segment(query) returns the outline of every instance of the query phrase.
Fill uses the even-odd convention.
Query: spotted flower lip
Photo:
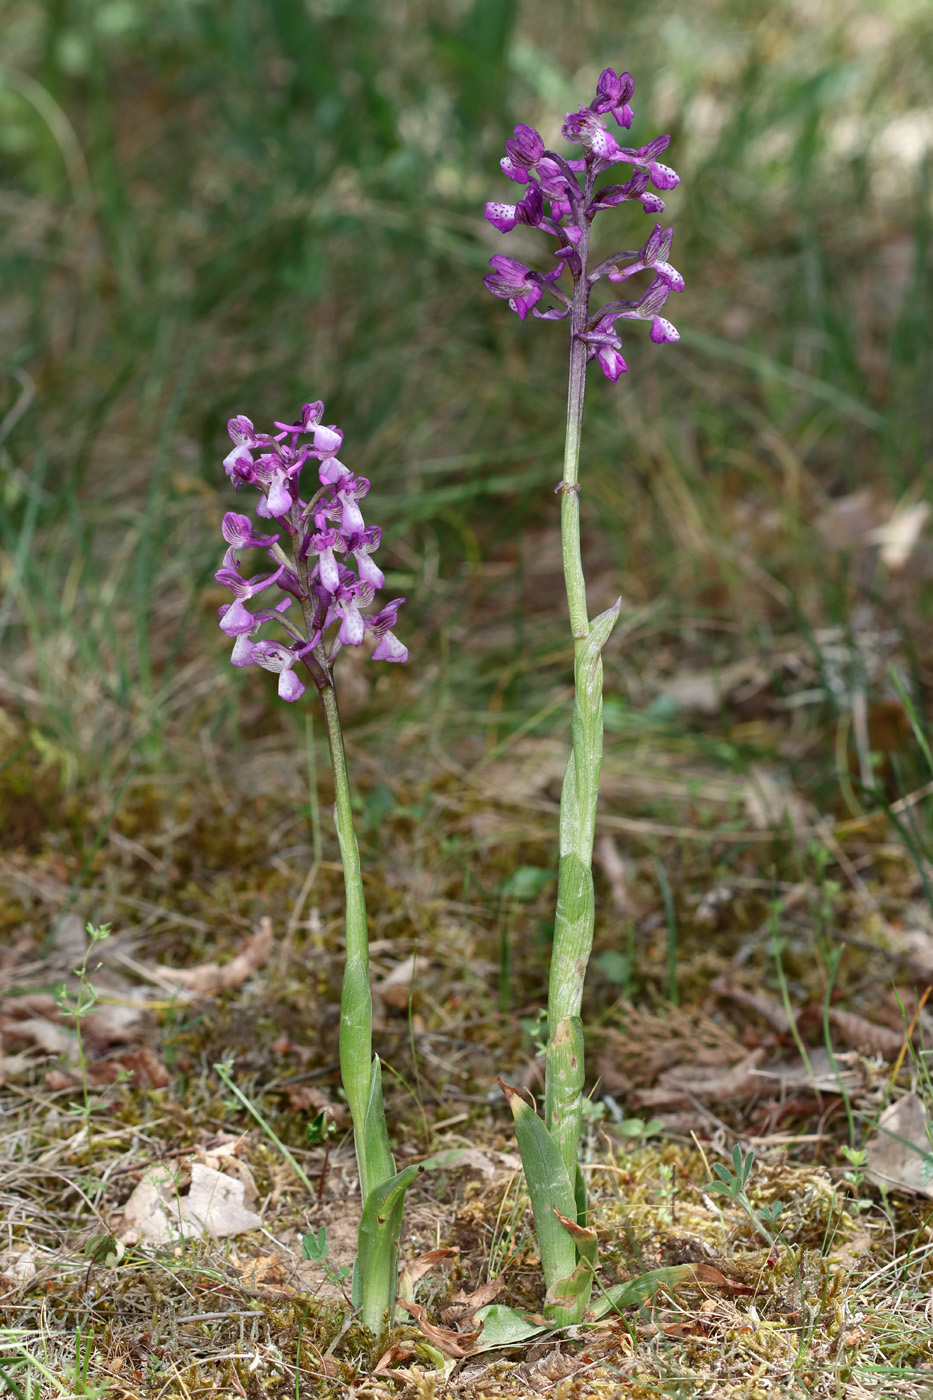
[[[244,414],[230,420],[227,428],[234,445],[224,468],[237,487],[252,485],[258,493],[253,514],[261,520],[273,518],[279,522],[278,533],[263,533],[249,515],[230,511],[223,516],[222,533],[228,549],[214,578],[233,594],[233,601],[219,608],[219,627],[233,642],[231,661],[238,669],[256,665],[279,674],[279,696],[288,701],[298,700],[306,688],[294,670],[299,663],[308,670],[318,686],[329,684],[330,666],[343,645],[360,646],[369,631],[376,637],[375,660],[406,661],[409,653],[392,631],[402,600],[394,600],[374,615],[366,612],[386,578],[372,556],[382,544],[382,529],[365,523],[359,502],[370,492],[370,480],[355,474],[335,456],[345,437],[337,426],[323,424],[323,402],[306,403],[296,421],[275,421],[275,435],[259,433]],[[265,548],[273,569],[247,577],[239,571],[238,550]],[[253,610],[248,605],[260,594],[275,587],[284,595],[270,607]],[[310,500],[302,500],[302,472],[309,462],[317,477]],[[287,642],[256,636],[270,622],[287,634]],[[285,616],[293,600],[301,602],[299,620]],[[324,636],[333,626],[338,629],[328,648]],[[280,542],[290,545],[292,563]]]
[[[491,203],[486,203],[485,216],[490,223],[502,232],[509,232],[519,224],[535,227],[540,225],[544,216],[544,204],[542,192],[536,184],[530,188],[522,200],[515,205]]]

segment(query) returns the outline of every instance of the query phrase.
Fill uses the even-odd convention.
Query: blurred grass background
[[[482,220],[483,200],[507,196],[497,159],[515,121],[529,121],[555,142],[563,112],[591,98],[602,67],[628,68],[636,78],[634,143],[666,130],[682,182],[667,203],[687,292],[669,308],[684,337],[675,348],[627,338],[628,375],[615,388],[593,376],[586,409],[583,504],[593,612],[623,593],[623,620],[607,654],[608,777],[618,762],[620,813],[688,825],[743,823],[739,788],[713,792],[711,773],[742,775],[763,760],[820,812],[870,809],[864,761],[887,764],[893,795],[921,779],[890,673],[897,665],[921,711],[930,685],[930,554],[923,534],[901,562],[878,546],[930,492],[930,260],[933,28],[920,0],[631,1],[469,0],[0,0],[0,267],[0,683],[3,807],[8,852],[57,854],[65,884],[95,879],[97,917],[112,875],[98,849],[114,829],[163,855],[198,816],[203,859],[216,868],[280,857],[243,826],[279,785],[299,820],[308,813],[302,715],[276,702],[272,677],[233,671],[216,620],[221,515],[235,503],[222,471],[226,418],[240,411],[262,426],[318,396],[346,435],[343,460],[373,480],[368,517],[385,525],[388,592],[408,595],[400,631],[412,649],[407,668],[380,668],[344,655],[340,680],[371,860],[393,812],[405,833],[405,868],[385,875],[417,886],[421,864],[468,866],[472,846],[531,843],[554,828],[552,813],[494,832],[474,812],[440,831],[426,819],[479,763],[517,793],[550,734],[563,754],[569,661],[552,489],[560,475],[567,361],[564,327],[518,321],[481,285],[490,254],[545,259],[547,239],[502,238]],[[651,220],[626,208],[601,220],[605,248],[641,245]],[[172,779],[173,836],[150,779]],[[152,860],[126,870],[166,886]]]

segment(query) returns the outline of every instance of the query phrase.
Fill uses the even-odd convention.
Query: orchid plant
[[[275,434],[258,433],[245,415],[232,418],[227,427],[234,445],[223,464],[233,485],[256,488],[255,517],[227,512],[221,529],[228,548],[216,579],[233,594],[233,602],[220,607],[220,629],[233,641],[232,664],[238,667],[258,666],[278,675],[278,694],[284,701],[297,702],[306,691],[305,674],[317,690],[327,731],[335,788],[334,816],[344,875],[346,958],[342,991],[339,1048],[341,1075],[352,1117],[363,1205],[351,1298],[365,1325],[378,1337],[393,1309],[397,1287],[397,1247],[406,1190],[422,1168],[411,1166],[398,1173],[390,1149],[383,1101],[380,1060],[372,1054],[372,1014],[366,910],[345,753],[333,675],[334,662],[344,646],[360,647],[368,635],[377,642],[371,656],[375,661],[406,662],[409,652],[393,631],[404,598],[391,601],[377,613],[366,613],[385,578],[372,557],[382,541],[379,526],[366,526],[360,504],[371,484],[337,459],[344,435],[336,426],[322,424],[323,403],[305,404],[297,424],[274,422]],[[239,569],[242,550],[264,550],[273,568],[244,578]],[[301,473],[316,466],[318,476],[304,500]],[[252,610],[246,605],[265,593],[271,602]],[[271,623],[281,635],[256,639]],[[261,533],[271,523],[276,533]]]
[[[627,370],[617,326],[621,321],[646,321],[654,343],[678,341],[678,331],[661,313],[671,292],[683,290],[683,279],[668,261],[674,231],[657,223],[641,249],[617,251],[594,262],[589,245],[595,216],[632,200],[653,216],[664,212],[664,203],[655,190],[668,190],[680,183],[677,173],[659,161],[671,141],[665,134],[638,148],[622,146],[607,124],[609,117],[626,130],[632,125],[632,76],[607,69],[599,76],[595,100],[565,117],[562,136],[582,150],[571,160],[548,148],[535,128],[522,123],[507,142],[501,166],[506,178],[526,188],[518,203],[487,203],[486,219],[504,234],[518,227],[537,228],[557,241],[554,265],[542,273],[509,256],[493,255],[485,286],[520,317],[569,321],[569,385],[563,478],[560,483],[562,556],[575,660],[575,691],[571,751],[561,793],[557,906],[549,981],[544,1120],[520,1092],[499,1081],[512,1110],[534,1217],[546,1286],[545,1317],[554,1324],[579,1323],[589,1306],[597,1254],[596,1233],[588,1226],[586,1188],[578,1160],[583,1111],[584,1055],[581,1002],[594,928],[592,858],[602,747],[602,650],[618,617],[622,601],[590,621],[580,547],[579,464],[586,372],[593,361],[612,382]],[[643,271],[653,279],[637,299],[620,298],[591,309],[593,287],[604,278],[617,287]],[[619,166],[631,167],[626,183],[598,183],[600,175]]]

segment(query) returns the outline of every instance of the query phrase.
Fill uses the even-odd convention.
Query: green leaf
[[[492,1304],[478,1310],[475,1316],[476,1321],[482,1323],[483,1328],[477,1350],[472,1354],[492,1348],[514,1345],[549,1330],[546,1326],[531,1320],[519,1310],[498,1304]]]
[[[588,1205],[586,1180],[581,1166],[579,1162],[576,1163],[574,1186],[576,1206],[576,1220],[579,1227],[586,1228],[588,1217]]]
[[[309,1145],[321,1145],[335,1130],[335,1125],[327,1110],[323,1108],[306,1126],[306,1140]]]
[[[307,1260],[320,1264],[326,1263],[329,1251],[329,1246],[326,1236],[326,1227],[322,1226],[317,1233],[309,1232],[302,1236],[301,1243],[302,1257]]]
[[[406,1190],[423,1171],[422,1165],[410,1165],[371,1191],[365,1203],[358,1234],[358,1251],[353,1271],[352,1288],[353,1306],[361,1310],[362,1323],[377,1337],[381,1334],[387,1317],[395,1302],[397,1286],[397,1250]]]
[[[361,1130],[357,1124],[363,1152],[363,1186],[364,1196],[377,1184],[388,1181],[395,1173],[395,1163],[390,1150],[383,1098],[381,1075],[381,1062],[377,1056],[372,1059],[369,1087],[365,1113]]]
[[[663,1287],[671,1288],[693,1276],[694,1270],[692,1265],[672,1266],[648,1272],[624,1283],[606,1290],[593,1306],[592,1315],[599,1320],[611,1310],[644,1302]]]
[[[575,668],[575,682],[578,696],[582,696],[582,703],[585,709],[596,700],[602,698],[602,678],[597,676],[602,650],[611,634],[620,613],[622,601],[621,596],[615,604],[592,620],[588,637],[579,655]]]
[[[340,1048],[341,1077],[355,1125],[363,1121],[370,1089],[371,1069],[371,995],[367,968],[360,959],[354,959],[346,964],[342,986]]]
[[[501,892],[503,896],[520,900],[529,900],[538,896],[546,886],[553,881],[555,874],[554,870],[531,866],[522,866],[515,869],[502,885]]]
[[[581,1129],[584,1079],[584,1043],[582,1021],[578,1015],[569,1015],[557,1021],[547,1050],[546,1071],[545,1124],[557,1147],[569,1179],[575,1181]],[[555,1014],[561,1009],[558,1005],[552,1007]]]
[[[592,1290],[593,1280],[593,1270],[586,1261],[581,1261],[571,1275],[552,1285],[547,1291],[545,1302],[547,1309],[559,1309],[564,1312],[584,1311]]]
[[[505,1094],[514,1118],[516,1135],[534,1216],[536,1233],[545,1281],[547,1288],[572,1275],[577,1263],[577,1248],[574,1239],[561,1222],[560,1217],[575,1222],[577,1209],[576,1197],[558,1148],[539,1116],[518,1091],[507,1085],[500,1078],[499,1085]],[[585,1302],[577,1317],[554,1319],[562,1322],[579,1321]]]
[[[84,1244],[82,1253],[94,1263],[106,1267],[110,1267],[120,1262],[125,1252],[125,1247],[122,1241],[111,1235],[105,1233],[91,1236]]]

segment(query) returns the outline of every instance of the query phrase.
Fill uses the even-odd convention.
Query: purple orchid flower
[[[592,105],[592,109],[597,115],[609,111],[618,123],[627,129],[631,126],[633,113],[629,101],[634,92],[634,82],[630,74],[626,72],[617,75],[610,67],[602,72],[597,84],[597,96]]]
[[[673,236],[673,228],[663,230],[659,223],[639,253],[619,255],[634,257],[634,261],[624,267],[616,266],[611,258],[603,266],[609,281],[616,283],[623,282],[640,271],[650,269],[667,284],[671,291],[682,291],[684,287],[684,280],[680,273],[666,260],[669,253]]]
[[[332,604],[325,627],[332,621],[340,620],[340,627],[337,640],[342,645],[360,646],[366,631],[366,620],[359,610],[373,601],[374,591],[371,585],[362,581],[357,581],[344,585],[340,585],[334,593]]]
[[[544,205],[542,192],[539,186],[533,185],[526,193],[522,200],[514,205],[495,203],[487,203],[485,209],[485,218],[502,232],[509,232],[519,224],[535,227],[540,226],[544,217]]]
[[[382,532],[377,525],[347,538],[344,546],[354,557],[360,579],[368,583],[377,591],[384,586],[384,574],[370,557],[381,544]]]
[[[553,285],[563,270],[563,263],[546,275],[533,272],[520,262],[503,255],[495,255],[489,260],[496,272],[486,275],[484,280],[487,288],[494,295],[508,300],[510,308],[524,321],[527,314],[540,300],[544,290],[555,291]],[[568,307],[570,300],[565,298]],[[552,319],[550,312],[545,314]]]
[[[393,601],[368,622],[369,630],[379,639],[378,644],[372,653],[373,659],[394,662],[404,662],[408,660],[408,649],[395,636],[392,629],[396,626],[399,608],[405,603],[405,597]]]
[[[311,548],[318,553],[318,566],[320,582],[328,592],[335,593],[340,584],[339,570],[334,551],[346,552],[347,542],[337,529],[323,529],[309,537]]]
[[[272,545],[279,540],[280,535],[264,536],[256,534],[252,523],[247,516],[229,512],[224,515],[222,526],[222,533],[225,540],[234,548],[260,547]]]
[[[276,641],[266,640],[252,645],[252,663],[279,675],[278,694],[281,699],[291,702],[298,700],[307,688],[294,673],[293,669],[300,658],[298,652]]]

